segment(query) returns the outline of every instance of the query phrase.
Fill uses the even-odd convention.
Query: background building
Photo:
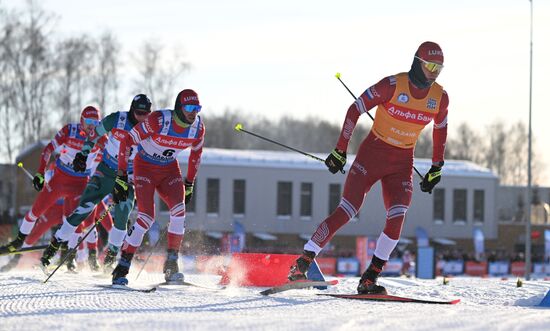
[[[234,150],[205,148],[196,183],[193,201],[187,207],[185,249],[190,253],[214,253],[229,249],[231,237],[236,232],[245,237],[245,251],[299,252],[314,230],[339,203],[346,176],[340,173],[333,175],[329,173],[323,163],[292,152],[249,150]],[[415,191],[402,233],[401,245],[414,245],[418,226],[425,229],[433,244],[445,249],[458,249],[465,252],[473,251],[473,232],[477,227],[483,231],[486,249],[511,252],[523,250],[525,221],[523,217],[526,195],[525,187],[499,186],[498,177],[491,171],[469,162],[448,160],[444,168],[442,181],[431,195],[419,190],[419,176],[413,173]],[[365,236],[376,239],[383,228],[385,216],[380,184],[376,183],[370,191],[358,216],[341,229],[324,251],[328,254],[343,256],[355,254],[356,236]],[[0,207],[9,201],[20,216],[26,212],[34,200],[36,193],[26,175],[14,165],[5,165],[2,172],[2,183],[15,181],[16,185],[1,184]],[[544,248],[543,230],[549,228],[548,219],[550,188],[536,188],[536,204],[533,209],[534,253],[540,253]],[[28,147],[18,158],[30,172],[34,173],[44,141]],[[157,220],[160,225],[154,229],[156,238],[169,220],[169,213],[165,205],[156,197]],[[417,159],[414,166],[422,173],[428,172],[431,160]],[[184,176],[186,172],[188,153],[183,153],[178,158]],[[346,172],[353,162],[355,156],[349,155]]]

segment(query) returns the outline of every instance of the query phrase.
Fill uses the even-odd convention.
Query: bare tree
[[[107,104],[117,102],[116,98],[119,86],[119,76],[118,72],[119,64],[119,58],[118,56],[121,48],[120,44],[113,34],[109,32],[104,32],[99,38],[94,51],[95,66],[92,78],[92,92],[101,110],[105,110]]]
[[[189,63],[183,61],[178,49],[173,51],[171,59],[165,59],[168,57],[163,52],[163,48],[157,41],[145,41],[143,45],[135,59],[136,64],[138,68],[139,77],[134,82],[134,88],[136,93],[145,93],[150,97],[157,108],[166,108],[172,105],[174,97],[178,92],[173,90],[176,86],[176,81],[180,79],[181,75],[190,68]]]
[[[506,184],[517,185],[521,185],[526,183],[527,173],[527,132],[524,124],[518,121],[515,125],[511,126],[508,136],[509,140],[507,155],[511,156],[507,162],[507,166],[504,170],[503,176],[506,180]]]
[[[83,100],[90,84],[87,83],[90,81],[88,74],[92,69],[93,47],[93,43],[91,39],[85,35],[83,36],[70,38],[62,41],[57,45],[55,64],[56,68],[56,81],[57,81],[55,97],[56,104],[60,109],[61,119],[74,121],[78,118],[79,111],[83,106]]]
[[[503,178],[504,171],[506,167],[508,137],[505,126],[500,120],[487,126],[486,133],[487,133],[488,143],[484,160],[484,164],[489,168],[501,176],[501,182],[507,182],[508,178]]]
[[[450,159],[467,160],[480,164],[479,163],[483,162],[483,157],[485,150],[485,148],[480,136],[465,122],[463,122],[457,127],[456,134],[449,140],[449,144],[451,147],[448,154]]]
[[[234,129],[235,125],[239,122],[239,114],[243,113],[237,110],[233,111],[227,108],[221,115],[211,115],[205,114],[204,119],[208,132],[205,139],[205,145],[208,147],[235,149],[243,148],[244,142],[237,132]]]
[[[13,136],[3,140],[10,145],[7,148],[10,159],[23,142],[27,144],[35,141],[41,137],[42,130],[46,128],[46,112],[53,73],[53,68],[51,58],[51,43],[49,38],[53,27],[54,17],[43,10],[33,1],[28,1],[27,9],[23,12],[14,11],[1,13],[2,42],[1,47],[3,74],[2,82],[6,90],[2,92],[5,97],[2,104],[3,112],[14,122],[6,124],[13,129],[8,133]],[[17,141],[11,137],[18,137]]]
[[[418,158],[425,158],[430,159],[432,158],[433,150],[432,145],[433,147],[432,136],[432,127],[423,130],[420,135],[415,147],[414,155]]]

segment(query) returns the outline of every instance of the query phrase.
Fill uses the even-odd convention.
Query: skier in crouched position
[[[167,254],[163,270],[167,282],[181,282],[184,278],[178,267],[178,256],[185,229],[185,205],[191,199],[195,177],[200,163],[205,133],[205,128],[202,120],[198,113],[201,109],[197,93],[189,88],[178,93],[173,110],[161,110],[153,112],[144,122],[130,131],[129,138],[121,144],[118,162],[118,174],[113,192],[115,200],[124,201],[130,188],[127,177],[128,150],[137,146],[137,154],[134,161],[134,179],[138,210],[138,215],[124,242],[121,257],[117,266],[113,272],[112,283],[118,285],[128,285],[127,276],[134,253],[141,244],[144,236],[155,220],[154,207],[154,196],[155,190],[170,209],[170,217],[167,233]],[[178,153],[191,147],[186,179],[182,178],[177,158]]]
[[[337,208],[319,225],[309,241],[305,244],[303,253],[291,268],[288,279],[292,281],[307,278],[306,272],[314,258],[330,240],[340,228],[357,214],[368,191],[377,181],[381,180],[384,203],[387,212],[385,227],[378,239],[374,255],[366,271],[362,274],[357,290],[361,294],[386,294],[385,288],[377,284],[378,277],[399,239],[406,213],[409,207],[413,190],[412,177],[414,147],[422,129],[434,120],[432,166],[421,182],[420,187],[423,192],[430,192],[441,179],[441,170],[444,163],[444,152],[447,133],[447,118],[449,99],[447,93],[435,81],[443,67],[443,52],[435,42],[424,42],[419,47],[414,57],[410,71],[386,77],[366,90],[349,108],[336,147],[327,158],[325,162],[329,170],[333,174],[343,169],[346,162],[346,150],[359,116],[378,105],[372,130],[361,144],[346,179],[342,198]]]
[[[44,266],[49,265],[51,259],[55,254],[60,244],[66,242],[93,211],[96,205],[102,201],[113,189],[118,169],[118,158],[121,141],[126,139],[131,129],[146,119],[150,113],[152,104],[149,98],[143,94],[138,94],[132,100],[129,111],[120,111],[112,113],[103,119],[88,138],[76,155],[72,167],[74,172],[81,173],[85,170],[90,151],[94,149],[98,141],[107,139],[103,153],[103,157],[96,170],[84,190],[80,199],[78,207],[63,222],[62,226],[53,236],[49,246],[44,252],[41,261]],[[106,272],[111,272],[126,233],[127,221],[134,204],[134,193],[131,186],[124,201],[115,200],[114,213],[114,225],[109,232],[109,244],[104,262],[104,268]],[[127,173],[132,176],[133,167],[131,160],[127,167]],[[98,268],[97,261],[92,265],[93,269]],[[97,251],[92,250],[92,254],[97,255]],[[87,225],[92,225],[93,221]]]
[[[64,198],[63,213],[66,217],[72,212],[78,202],[78,198],[85,187],[89,176],[96,164],[95,160],[103,142],[91,151],[92,156],[89,161],[83,165],[83,172],[76,173],[72,167],[76,155],[86,140],[87,136],[91,134],[100,121],[100,113],[98,109],[92,106],[87,106],[82,110],[79,123],[69,123],[59,130],[56,135],[44,148],[41,155],[39,168],[33,179],[33,186],[39,193],[31,208],[27,213],[20,227],[18,235],[15,240],[0,248],[0,252],[13,252],[22,247],[27,237],[31,232],[40,216],[56,203],[57,199]],[[60,152],[52,178],[49,182],[45,181],[44,174],[52,153],[56,150]],[[62,249],[66,252],[66,244]],[[71,256],[68,260],[73,261]],[[76,237],[71,239],[75,241]]]

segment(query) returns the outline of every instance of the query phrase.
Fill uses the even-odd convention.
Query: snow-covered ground
[[[186,287],[162,287],[152,293],[141,293],[99,288],[95,284],[108,284],[110,280],[99,278],[89,273],[71,274],[61,271],[45,284],[41,283],[45,277],[39,270],[0,272],[0,330],[238,330],[459,330],[550,330],[550,308],[536,307],[550,288],[550,282],[541,280],[525,281],[522,288],[516,287],[516,279],[484,278],[453,278],[448,285],[443,285],[442,279],[424,280],[401,278],[385,278],[380,281],[392,294],[427,299],[462,299],[458,305],[437,305],[356,301],[319,296],[318,293],[354,293],[358,278],[341,278],[340,283],[326,291],[314,290],[294,290],[266,297],[259,295],[260,288],[245,288],[231,287],[221,290]],[[161,282],[163,278],[161,274],[143,273],[137,282],[135,271],[129,274],[132,287],[144,287]],[[216,287],[219,276],[188,274],[186,280]]]

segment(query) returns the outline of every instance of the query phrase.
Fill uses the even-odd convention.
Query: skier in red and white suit
[[[101,146],[94,150],[94,157],[90,158],[87,171],[83,173],[76,173],[72,168],[73,159],[82,146],[86,138],[100,121],[100,114],[98,109],[92,106],[86,106],[81,113],[80,123],[71,123],[64,126],[44,149],[41,155],[39,168],[33,179],[34,187],[39,193],[31,209],[25,216],[16,239],[7,245],[0,248],[0,250],[14,251],[21,248],[26,237],[32,230],[38,217],[43,214],[60,198],[64,198],[63,212],[64,216],[69,215],[79,203],[77,198],[85,187],[95,160],[95,153],[101,150]],[[56,149],[60,152],[51,182],[45,183],[44,172],[52,154]]]
[[[201,109],[197,93],[189,88],[180,92],[176,99],[174,110],[161,110],[153,112],[144,122],[134,127],[130,132],[128,140],[122,142],[119,151],[118,174],[113,192],[114,201],[123,201],[129,186],[126,173],[129,150],[137,146],[137,154],[134,160],[134,174],[135,192],[138,203],[138,218],[129,231],[124,243],[120,260],[113,273],[113,284],[126,285],[128,282],[126,278],[134,253],[141,244],[144,236],[155,220],[154,207],[154,196],[155,190],[170,209],[170,216],[167,234],[167,256],[164,266],[165,280],[170,281],[183,281],[183,274],[178,271],[178,254],[185,230],[185,204],[191,200],[193,185],[200,162],[205,132],[205,127],[198,113]],[[176,158],[179,152],[191,147],[185,184]]]
[[[366,90],[349,108],[336,147],[324,162],[331,172],[335,173],[343,169],[345,163],[348,144],[359,117],[374,107],[378,106],[373,126],[369,134],[359,147],[355,160],[348,173],[341,202],[334,212],[322,222],[304,247],[304,252],[291,268],[289,279],[294,280],[306,278],[306,273],[313,259],[331,239],[339,229],[358,213],[365,197],[374,183],[381,181],[385,207],[387,212],[385,227],[378,240],[374,255],[369,266],[362,276],[357,291],[362,294],[386,294],[385,288],[376,284],[378,276],[399,240],[406,212],[409,207],[413,190],[412,177],[414,147],[421,131],[430,122],[434,121],[432,166],[421,183],[421,191],[430,192],[441,179],[441,168],[444,163],[444,152],[447,133],[447,118],[449,99],[447,93],[435,81],[443,67],[443,53],[438,44],[431,42],[423,42],[417,50],[410,71],[386,77]]]

